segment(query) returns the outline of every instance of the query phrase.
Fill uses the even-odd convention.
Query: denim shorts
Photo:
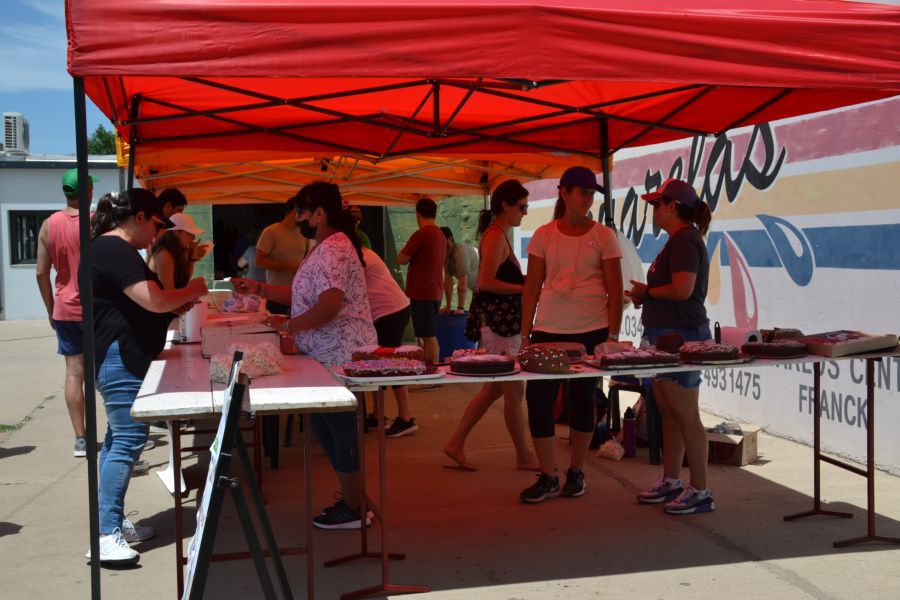
[[[58,354],[65,356],[75,356],[83,354],[83,330],[81,321],[66,321],[54,320],[56,334],[58,341]]]
[[[683,328],[645,327],[642,341],[655,345],[660,335],[671,333],[680,333],[686,341],[704,341],[712,339],[708,321],[705,325],[695,327]],[[698,389],[701,382],[701,370],[670,373],[659,373],[655,378],[659,380],[665,379],[673,381],[680,386],[686,389]]]

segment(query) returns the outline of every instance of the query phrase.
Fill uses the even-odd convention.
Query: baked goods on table
[[[227,352],[213,355],[210,360],[209,374],[211,381],[218,383],[228,383],[232,365],[234,352],[239,351],[243,353],[241,371],[252,379],[264,376],[282,374],[282,366],[283,356],[281,352],[274,344],[267,342],[255,344],[243,342],[237,342],[229,345]]]
[[[424,360],[424,351],[421,347],[414,345],[402,345],[398,347],[385,347],[374,345],[361,347],[352,354],[351,358],[353,361],[366,360],[375,360],[385,358],[404,358],[422,361]]]
[[[799,358],[807,355],[806,345],[802,342],[794,339],[781,339],[770,342],[750,342],[743,344],[741,349],[744,354],[760,358]]]
[[[762,341],[768,343],[783,340],[797,340],[803,337],[803,334],[801,330],[790,328],[780,328],[776,327],[772,329],[761,329]]]
[[[471,353],[454,357],[450,359],[450,371],[454,373],[463,374],[473,374],[477,375],[490,374],[509,373],[515,370],[516,366],[515,359],[509,356],[483,353]]]
[[[678,365],[678,356],[652,347],[643,347],[635,349],[599,356],[593,361],[590,364],[604,368],[619,368],[636,367],[646,365]]]
[[[718,343],[711,341],[691,341],[683,344],[680,349],[679,354],[681,361],[687,363],[701,363],[713,361],[718,361],[737,360],[741,358],[738,348],[732,344]]]
[[[682,334],[677,332],[658,335],[655,347],[662,352],[677,353],[685,341]]]
[[[422,375],[426,373],[426,366],[423,361],[404,358],[383,358],[377,359],[356,360],[343,365],[344,374],[350,377],[390,377]]]
[[[564,351],[566,353],[571,363],[583,362],[586,351],[585,345],[575,342],[548,342],[544,343],[534,343],[529,346],[543,349]]]
[[[567,353],[560,349],[546,346],[545,344],[536,344],[528,346],[518,354],[518,360],[522,369],[526,371],[551,374],[562,374],[569,373],[571,369],[571,362]]]

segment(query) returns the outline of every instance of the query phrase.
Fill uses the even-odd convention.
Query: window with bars
[[[9,211],[10,265],[23,265],[36,264],[37,244],[40,228],[44,220],[50,216],[54,211],[44,210],[28,210],[24,211]]]

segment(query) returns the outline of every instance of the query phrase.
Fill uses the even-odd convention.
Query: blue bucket
[[[437,315],[436,330],[436,335],[440,348],[439,356],[445,358],[450,357],[455,349],[471,349],[476,347],[476,343],[468,339],[465,335],[465,330],[468,314],[453,314],[447,313]]]

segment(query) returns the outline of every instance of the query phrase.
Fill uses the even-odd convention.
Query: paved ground
[[[657,475],[657,468],[647,464],[645,454],[617,463],[592,457],[587,472],[588,493],[580,499],[556,499],[532,507],[517,502],[517,494],[534,476],[514,470],[512,449],[504,430],[500,404],[491,410],[470,439],[469,456],[481,469],[473,474],[445,469],[440,450],[474,387],[412,393],[412,406],[421,428],[416,435],[388,442],[392,516],[391,548],[406,552],[407,559],[390,565],[394,582],[429,584],[434,591],[422,598],[472,599],[593,598],[814,598],[819,599],[896,598],[900,589],[900,548],[877,545],[834,550],[830,542],[864,533],[865,483],[860,477],[823,465],[824,498],[832,508],[853,512],[853,520],[819,518],[783,523],[781,516],[811,506],[811,449],[764,434],[760,435],[760,461],[743,468],[713,465],[710,477],[719,507],[715,514],[674,518],[634,502],[634,494]],[[32,417],[17,430],[0,434],[0,564],[4,565],[3,598],[89,598],[89,569],[82,555],[88,546],[85,461],[71,458],[72,437],[61,395],[63,365],[45,322],[0,322],[0,371],[7,386],[0,407],[0,423],[11,425]],[[127,500],[128,510],[140,510],[137,520],[158,528],[159,536],[140,545],[141,563],[136,569],[102,572],[104,598],[155,599],[175,597],[172,500],[154,474],[133,478]],[[288,546],[303,536],[302,453],[295,447],[284,450],[281,470],[264,470],[268,509],[281,545]],[[250,562],[214,563],[207,597],[261,598]],[[317,597],[328,598],[378,581],[378,564],[367,562],[317,570]],[[878,527],[881,533],[900,537],[900,478],[878,473]],[[316,532],[317,556],[320,561],[357,550],[358,532]],[[316,507],[331,503],[336,484],[321,453],[314,454]],[[236,519],[228,508],[216,550],[243,550]],[[303,557],[285,559],[296,597],[303,597],[305,582]],[[160,444],[144,456],[156,467],[164,464],[168,452],[162,438],[154,434]],[[205,467],[196,458],[188,460],[188,483],[194,485],[203,479]],[[558,427],[560,460],[565,461],[567,429]],[[192,523],[196,490],[185,507],[186,522]]]

